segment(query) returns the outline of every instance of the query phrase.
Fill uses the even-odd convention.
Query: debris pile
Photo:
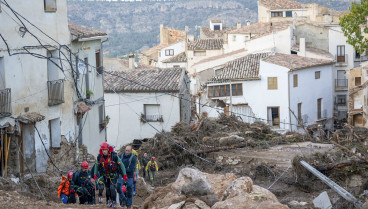
[[[217,174],[210,174],[204,173],[194,168],[187,167],[181,170],[175,182],[163,187],[157,188],[146,200],[143,207],[145,209],[185,209],[189,208],[194,209],[242,209],[253,208],[264,209],[268,208],[289,209],[286,205],[281,204],[271,192],[259,186],[253,184],[252,180],[248,177],[242,177],[238,178],[235,174],[227,174],[223,175]]]
[[[141,153],[146,152],[152,156],[157,156],[162,168],[171,168],[183,165],[195,165],[198,159],[191,154],[183,150],[179,145],[189,150],[193,153],[205,157],[208,153],[245,147],[260,149],[264,149],[279,144],[284,144],[294,142],[300,142],[306,140],[307,136],[296,133],[289,133],[282,135],[276,132],[272,131],[268,125],[261,122],[256,122],[252,124],[244,123],[234,116],[227,116],[223,114],[217,119],[212,119],[205,117],[195,124],[178,123],[173,127],[171,132],[159,134],[143,143],[140,148]],[[173,140],[177,145],[170,141]]]

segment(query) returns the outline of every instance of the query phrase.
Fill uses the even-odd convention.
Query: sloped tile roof
[[[291,21],[282,21],[280,22],[272,22],[272,26],[270,22],[264,23],[258,23],[252,24],[248,26],[244,26],[238,29],[234,29],[234,30],[227,32],[230,34],[247,34],[251,33],[253,38],[253,36],[258,36],[271,33],[273,31],[286,29],[294,23]],[[300,23],[297,24],[301,24],[301,21]]]
[[[146,56],[151,58],[152,59],[156,61],[158,61],[158,51],[170,45],[167,44],[159,44],[149,49],[142,51],[141,53]]]
[[[277,53],[264,59],[263,60],[263,61],[281,66],[285,67],[291,70],[297,70],[314,67],[333,64],[334,62],[333,60],[319,59],[304,57],[296,55],[295,55]]]
[[[154,69],[140,69],[105,73],[104,76],[105,79],[104,86],[106,92],[113,92],[112,88],[117,92],[156,92],[160,91],[167,92],[175,92],[179,91],[179,86],[181,77],[184,69],[180,68],[174,68],[162,69],[156,68]]]
[[[246,56],[227,63],[226,64],[219,75],[214,77],[207,82],[208,83],[218,83],[227,82],[230,80],[245,80],[258,79],[259,77],[259,70],[260,60],[270,55],[269,51],[264,53],[260,53],[252,54]]]
[[[193,41],[189,41],[188,44],[188,50],[216,50],[221,49],[223,48],[224,40],[222,39],[196,39]]]
[[[224,38],[224,34],[235,29],[237,28],[235,27],[223,27],[222,30],[214,30],[214,31],[209,28],[211,27],[201,27],[200,30],[200,37],[203,38]]]
[[[178,63],[187,62],[187,57],[185,53],[186,52],[183,52],[179,54],[163,61],[161,62],[166,63]]]
[[[241,49],[227,53],[216,56],[214,56],[201,60],[193,65],[194,66],[204,63],[209,62],[220,59],[232,56],[237,54],[246,52],[246,50],[244,49]]]
[[[68,27],[69,25],[69,29],[72,35],[77,37],[78,38],[87,38],[99,36],[105,36],[108,34],[105,32],[100,30],[85,26],[73,24],[69,22]]]
[[[279,9],[302,9],[303,7],[304,6],[300,3],[295,1],[283,0],[259,0],[259,3],[263,5],[265,7],[272,10]]]

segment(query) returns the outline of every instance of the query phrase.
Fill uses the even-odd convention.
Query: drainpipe
[[[291,111],[290,102],[290,79],[291,71],[289,71],[288,74],[288,103],[289,109],[288,113],[289,117],[289,122],[290,130],[292,133],[293,129],[293,128],[291,124],[291,118],[290,109]]]

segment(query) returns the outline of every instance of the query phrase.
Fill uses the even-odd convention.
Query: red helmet
[[[72,178],[73,176],[73,172],[69,171],[67,174],[68,178]]]
[[[109,147],[108,143],[105,142],[101,144],[101,150],[108,149],[109,149]]]
[[[156,160],[156,158],[154,157],[151,158],[152,160]]]
[[[81,163],[82,168],[88,168],[89,166],[88,162],[85,161]]]

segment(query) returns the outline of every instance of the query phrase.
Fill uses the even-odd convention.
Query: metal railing
[[[64,103],[64,80],[62,79],[59,80],[51,81],[46,82],[48,83],[48,102],[49,106],[56,105],[63,103]]]
[[[335,79],[335,87],[346,88],[348,87],[348,79]]]
[[[7,117],[11,115],[12,114],[11,107],[11,89],[9,88],[1,90],[0,91],[0,117]]]
[[[145,118],[148,122],[163,122],[163,116],[161,115],[146,115]]]

